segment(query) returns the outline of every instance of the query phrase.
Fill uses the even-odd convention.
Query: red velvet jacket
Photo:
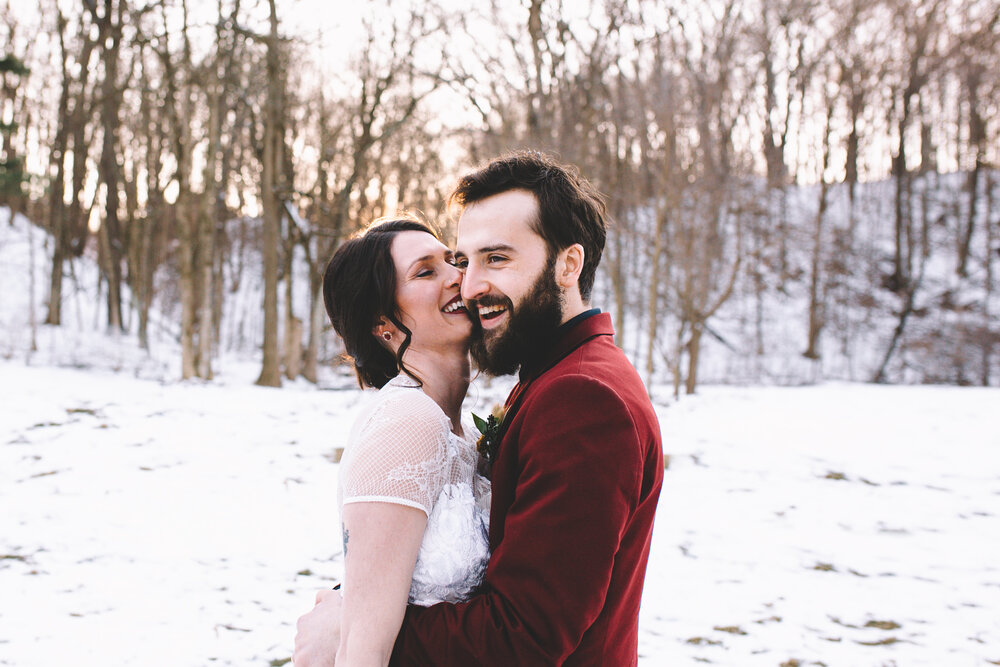
[[[615,342],[609,314],[596,314],[577,323],[560,339],[536,372],[524,373],[507,404],[520,404],[508,424],[492,469],[491,556],[480,592],[466,603],[408,607],[390,665],[512,666],[547,665],[628,667],[637,663],[638,614],[650,546],[654,515],[664,472],[659,425],[641,380]]]

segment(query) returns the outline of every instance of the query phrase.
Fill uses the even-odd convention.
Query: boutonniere
[[[498,404],[493,407],[489,416],[485,419],[473,413],[473,420],[481,435],[476,444],[476,449],[487,463],[491,465],[494,459],[501,440],[503,436],[503,424],[506,410],[503,405]]]

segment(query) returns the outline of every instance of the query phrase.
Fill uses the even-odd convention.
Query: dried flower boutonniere
[[[503,436],[503,424],[506,410],[503,405],[498,404],[493,407],[490,415],[484,419],[473,413],[473,420],[481,435],[476,444],[476,449],[487,463],[491,465],[494,459],[501,440]]]

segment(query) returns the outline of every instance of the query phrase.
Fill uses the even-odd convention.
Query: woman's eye
[[[433,270],[429,269],[425,269],[420,271],[417,275],[418,278],[428,277],[432,275],[433,275]]]

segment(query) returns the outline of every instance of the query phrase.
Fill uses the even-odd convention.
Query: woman
[[[329,264],[323,281],[327,312],[353,361],[360,385],[381,390],[359,416],[348,439],[340,467],[339,501],[344,543],[343,623],[336,665],[387,664],[408,602],[421,605],[466,600],[482,579],[488,557],[489,482],[478,474],[478,459],[471,431],[459,415],[469,382],[469,342],[472,326],[460,297],[462,274],[455,266],[452,252],[420,221],[406,218],[377,222],[339,248]]]

